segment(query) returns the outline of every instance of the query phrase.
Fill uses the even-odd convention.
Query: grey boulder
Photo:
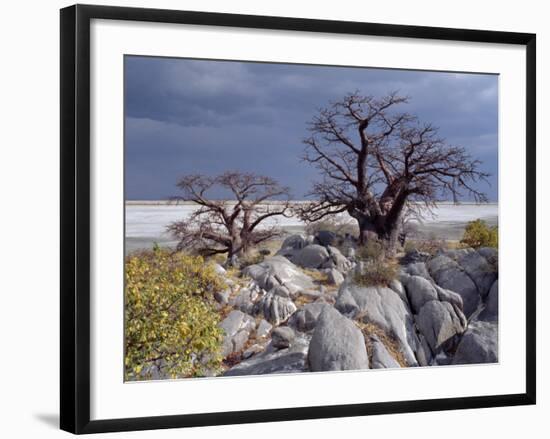
[[[356,325],[349,319],[341,315],[338,311],[331,307],[328,307],[323,309],[318,322],[313,333],[309,346],[308,357],[310,367],[312,371],[332,371],[365,369],[369,369],[369,362],[364,338],[362,333]]]
[[[433,353],[436,353],[441,350],[453,347],[457,339],[465,330],[467,322],[464,316],[460,311],[455,309],[449,302],[441,302],[436,300],[432,300],[423,305],[415,320],[419,330],[426,339]]]
[[[283,286],[294,296],[303,290],[314,289],[315,286],[311,278],[299,270],[296,266],[283,256],[275,256],[266,259],[259,264],[250,265],[243,270],[243,274],[247,275],[254,279],[260,287],[267,291],[277,286]]]
[[[339,286],[340,285],[345,281],[344,277],[341,273],[341,272],[334,268],[329,268],[331,269],[327,269],[327,278],[329,283]]]
[[[312,244],[307,246],[302,249],[292,258],[292,262],[302,267],[309,268],[320,268],[329,258],[329,254],[326,248],[320,245],[316,244]]]
[[[490,321],[498,321],[498,310],[499,306],[498,287],[498,279],[493,284],[487,296],[484,308],[478,317],[479,320]]]
[[[284,322],[296,311],[297,307],[289,297],[283,297],[272,292],[268,292],[260,297],[260,299],[254,304],[253,313],[254,315],[262,314],[267,321],[276,326]]]
[[[397,368],[401,367],[399,363],[394,359],[385,346],[376,335],[370,335],[371,353],[371,369],[390,368]]]
[[[341,287],[335,305],[340,312],[353,318],[361,320],[366,323],[374,324],[396,340],[408,366],[417,366],[418,364],[414,353],[419,343],[414,327],[414,320],[408,304],[392,289],[385,287],[362,287],[357,285],[344,283]]]
[[[321,245],[326,247],[327,246],[333,245],[336,241],[338,237],[338,236],[335,232],[324,230],[320,230],[322,231],[318,231],[315,235],[315,242]]]
[[[253,356],[248,359],[243,361],[225,372],[223,376],[257,375],[264,374],[287,373],[295,373],[308,371],[307,357],[308,347],[308,339],[304,337],[300,338],[297,337],[291,347],[278,350],[266,350]]]
[[[271,324],[264,319],[260,319],[262,320],[258,323],[256,330],[256,338],[264,338],[268,336],[273,327]]]
[[[287,348],[291,345],[295,337],[295,334],[291,327],[286,326],[282,326],[274,329],[271,335],[271,343],[273,347],[278,349]]]
[[[289,325],[295,328],[299,331],[304,332],[310,331],[314,329],[321,313],[325,307],[331,307],[327,303],[317,302],[313,302],[315,303],[310,303],[303,306],[296,312],[292,315],[289,321]]]
[[[222,344],[222,354],[224,357],[234,352],[238,352],[242,350],[249,338],[250,334],[255,328],[255,322],[254,318],[238,310],[232,310],[227,316],[218,326],[224,331],[224,336]]]
[[[463,300],[464,312],[467,317],[471,316],[477,309],[481,302],[481,298],[477,287],[475,283],[459,264],[447,256],[443,255],[439,255],[428,261],[427,267],[432,277],[438,285],[444,288],[455,292],[459,294]]]
[[[454,364],[469,364],[492,363],[498,362],[498,324],[495,322],[487,322],[474,320],[469,325],[467,330],[462,337],[456,351],[453,361]]]
[[[427,302],[438,299],[438,295],[437,291],[432,283],[423,277],[415,275],[411,276],[402,276],[401,280],[406,289],[411,307],[414,313],[418,313],[420,310]]]
[[[488,260],[477,251],[471,248],[466,249],[452,250],[445,253],[454,258],[457,262],[465,271],[474,282],[478,288],[479,293],[483,297],[488,293],[497,276],[497,267],[493,264],[489,263]],[[486,251],[483,253],[487,254],[490,252]]]

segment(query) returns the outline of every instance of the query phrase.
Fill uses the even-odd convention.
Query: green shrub
[[[398,267],[393,261],[378,260],[365,263],[363,269],[354,273],[354,283],[358,285],[366,287],[373,286],[388,286],[391,282],[391,281],[396,279],[398,275]]]
[[[486,222],[480,219],[478,219],[468,223],[465,230],[463,237],[460,242],[465,245],[473,248],[486,247],[493,247],[498,248],[498,226],[494,226],[492,227],[488,226]]]
[[[213,293],[225,287],[222,280],[216,273],[212,265],[205,265],[203,258],[178,253],[172,254],[167,250],[157,247],[152,251],[145,251],[133,254],[127,257],[125,265],[125,379],[130,380],[150,379],[155,368],[164,376],[175,378],[203,375],[208,370],[216,370],[221,364],[220,348],[223,334],[218,325],[220,317],[213,307]]]

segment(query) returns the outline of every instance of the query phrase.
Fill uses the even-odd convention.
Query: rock
[[[230,336],[234,335],[238,331],[247,327],[250,327],[250,318],[253,321],[252,317],[238,310],[232,310],[227,316],[219,325],[220,328],[224,330],[225,334]]]
[[[286,258],[282,256],[275,256],[266,259],[259,264],[250,265],[243,270],[243,274],[247,275],[254,279],[260,287],[268,291],[278,285],[285,286],[293,297],[303,290],[315,289],[315,285],[310,277],[306,275],[298,268]]]
[[[475,283],[481,296],[485,297],[497,277],[497,270],[496,266],[488,262],[487,259],[474,249],[469,248],[467,249],[463,249],[446,252],[453,256],[458,263]],[[491,252],[485,251],[484,253],[488,254]]]
[[[269,292],[264,295],[254,304],[253,313],[256,314],[263,314],[264,318],[276,326],[285,321],[297,310],[296,306],[290,298],[277,295],[272,292]]]
[[[329,258],[329,254],[326,248],[320,245],[316,244],[306,246],[293,256],[292,262],[302,267],[309,268],[320,268]]]
[[[309,345],[308,358],[311,370],[314,371],[331,371],[346,370],[369,369],[369,363],[363,334],[353,322],[342,315],[332,307],[328,307],[323,309]]]
[[[276,295],[283,297],[287,297],[287,298],[291,296],[289,289],[283,285],[277,285],[271,289],[271,292]]]
[[[420,276],[425,278],[426,279],[431,280],[431,277],[424,262],[414,262],[416,263],[411,263],[407,265],[404,267],[404,271],[408,274],[412,276]]]
[[[395,279],[390,282],[389,287],[391,289],[396,292],[403,301],[408,304],[408,300],[407,296],[406,291],[401,281]]]
[[[428,261],[427,266],[429,272],[437,284],[442,287],[457,293],[460,295],[463,301],[465,316],[470,317],[476,311],[481,301],[477,286],[470,277],[459,264],[447,256],[443,255],[439,255]]]
[[[453,364],[469,364],[492,363],[498,362],[498,324],[495,322],[487,322],[476,320],[470,322],[467,330],[462,337],[459,343],[453,359]]]
[[[261,319],[261,320],[257,326],[256,333],[256,338],[263,338],[268,336],[273,327],[271,324],[264,319]]]
[[[232,346],[232,352],[240,352],[245,346],[249,338],[250,332],[246,330],[240,330],[231,338]]]
[[[450,303],[433,300],[423,305],[416,317],[416,323],[419,330],[426,339],[433,353],[448,349],[454,346],[458,336],[464,332],[467,322],[464,316],[457,313],[457,311]]]
[[[491,247],[483,247],[477,249],[477,252],[486,259],[488,263],[492,264],[493,266],[498,267],[498,249]]]
[[[499,306],[498,289],[498,279],[493,284],[487,296],[485,306],[484,308],[478,317],[479,320],[495,322],[498,322],[498,310]]]
[[[335,303],[335,308],[339,310],[342,314],[347,315],[353,317],[359,313],[360,309],[349,289],[341,287]]]
[[[289,321],[289,325],[295,328],[299,331],[306,332],[310,331],[314,329],[317,323],[319,316],[325,307],[331,307],[327,303],[319,302],[311,303],[305,305],[292,315]]]
[[[332,269],[327,269],[327,276],[328,282],[334,285],[338,286],[344,282],[344,277],[339,271],[334,268],[330,268]]]
[[[227,305],[229,301],[230,293],[229,289],[224,291],[219,291],[214,293],[214,299],[221,305]]]
[[[292,373],[308,371],[307,359],[308,345],[308,338],[296,338],[293,344],[290,348],[273,351],[265,351],[255,355],[248,359],[238,364],[225,372],[223,376],[255,375],[281,373]]]
[[[219,325],[219,326],[225,333],[222,344],[222,354],[224,357],[234,352],[238,352],[243,349],[251,333],[255,327],[255,320],[250,316],[238,310],[233,310],[228,315]]]
[[[227,271],[219,264],[215,263],[214,265],[213,263],[214,270],[216,273],[217,274],[221,276],[225,276],[227,273]]]
[[[296,250],[299,250],[308,245],[308,241],[306,237],[302,234],[297,234],[287,237],[283,242],[281,248],[288,248]]]
[[[338,237],[337,234],[331,231],[321,230],[322,231],[318,231],[315,235],[315,242],[321,245],[322,246],[329,246],[333,245],[336,241]]]
[[[415,354],[419,365],[424,367],[432,364],[433,356],[431,350],[425,337],[420,333],[417,336],[419,340],[419,344],[416,350]]]
[[[399,363],[392,357],[385,346],[376,335],[370,335],[371,349],[372,350],[371,357],[371,369],[388,368],[397,368],[401,367]]]
[[[290,346],[294,339],[295,335],[294,331],[290,327],[286,326],[282,326],[274,329],[271,335],[272,339],[271,340],[272,346],[278,349],[287,348]]]
[[[265,294],[265,291],[261,290],[255,282],[251,282],[247,287],[241,289],[237,295],[232,299],[229,300],[228,303],[235,308],[238,309],[247,314],[252,313],[255,301],[256,301],[260,294]]]
[[[329,258],[322,266],[322,268],[327,268],[331,269],[334,268],[343,273],[347,272],[352,268],[353,264],[335,247],[327,246],[327,249],[329,254]]]
[[[439,301],[443,301],[448,302],[458,309],[463,313],[463,304],[462,297],[458,294],[452,291],[442,288],[435,284],[434,286],[437,292]]]
[[[413,312],[417,314],[424,305],[426,303],[433,300],[438,300],[438,294],[432,283],[423,277],[414,275],[410,276],[402,277],[402,281],[406,289],[410,304]]]
[[[254,344],[248,348],[243,352],[242,357],[243,359],[247,359],[258,353],[262,352],[264,349],[264,347],[258,344]]]
[[[396,340],[408,366],[417,366],[418,363],[414,354],[419,342],[415,332],[412,314],[407,303],[402,300],[398,293],[387,287],[363,287],[345,283],[341,286],[335,306],[340,312],[353,318],[359,319],[366,323],[371,323],[376,325]]]
[[[425,252],[421,252],[416,249],[410,250],[412,251],[407,252],[405,256],[401,259],[401,263],[404,265],[417,262],[425,262],[430,258],[430,254]]]

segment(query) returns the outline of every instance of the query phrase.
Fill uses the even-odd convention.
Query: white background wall
[[[66,434],[57,430],[58,414],[58,276],[59,166],[58,160],[59,120],[58,116],[59,28],[58,10],[70,2],[29,0],[3,3],[1,15],[0,120],[0,192],[3,202],[0,215],[0,433],[3,437],[58,437]],[[544,169],[550,159],[543,147],[548,140],[548,128],[550,89],[544,78],[550,77],[550,39],[549,14],[543,1],[525,0],[521,2],[462,0],[458,2],[394,0],[386,2],[339,0],[334,2],[283,0],[264,2],[241,0],[220,0],[94,1],[88,3],[287,16],[527,32],[537,32],[538,58],[538,216],[538,393],[538,406],[308,421],[117,434],[108,437],[179,437],[183,434],[190,438],[249,437],[269,438],[311,436],[318,438],[350,436],[423,438],[504,437],[545,437],[550,429],[550,381],[544,371],[548,366],[548,339],[550,327],[546,318],[548,279],[545,275],[550,259],[543,251],[550,245],[549,234],[542,226],[549,219],[550,209],[545,203],[550,191],[550,176]]]

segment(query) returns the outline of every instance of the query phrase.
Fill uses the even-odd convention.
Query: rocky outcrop
[[[308,356],[309,364],[312,371],[335,371],[346,370],[369,369],[369,364],[368,357],[364,338],[362,333],[356,325],[349,319],[341,315],[338,311],[331,307],[327,307],[323,309],[313,333],[309,347]]]
[[[440,251],[434,256],[419,252],[412,252],[402,259],[398,278],[388,282],[388,286],[365,287],[355,284],[352,270],[368,269],[360,259],[345,257],[333,244],[342,246],[343,238],[330,232],[313,235],[293,235],[287,238],[277,256],[266,258],[263,262],[243,268],[242,274],[252,279],[246,284],[234,279],[229,289],[214,293],[217,309],[234,308],[219,325],[224,330],[223,353],[231,366],[224,374],[228,376],[317,371],[331,371],[498,362],[498,252],[494,249],[468,249]],[[326,279],[311,275],[314,269],[326,275]],[[350,250],[356,245],[350,240]]]

